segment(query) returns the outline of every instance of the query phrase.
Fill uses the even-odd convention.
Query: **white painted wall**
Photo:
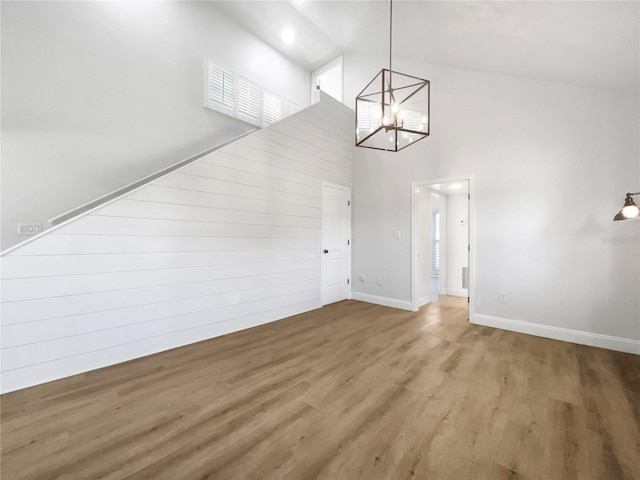
[[[446,220],[446,240],[447,244],[445,261],[447,266],[446,290],[449,295],[461,296],[468,297],[468,289],[462,287],[462,267],[468,267],[468,254],[469,226],[468,203],[467,194],[458,194],[454,195],[447,195],[447,200],[446,207],[447,211]]]
[[[47,223],[48,219],[248,130],[249,125],[203,107],[203,61],[208,58],[239,73],[303,107],[309,104],[309,72],[288,60],[221,12],[214,2],[178,1],[174,2],[94,1],[88,2],[1,2],[2,84],[2,233],[0,246],[3,250],[25,239],[17,236],[17,222]]]
[[[373,294],[392,299],[398,305],[406,305],[410,298],[410,243],[391,240],[391,230],[409,231],[411,182],[475,173],[476,290],[472,299],[476,314],[472,320],[517,329],[640,353],[639,255],[638,243],[607,243],[607,239],[640,238],[640,222],[611,222],[626,191],[638,191],[640,147],[640,105],[637,97],[558,84],[395,61],[396,70],[432,80],[432,136],[396,154],[357,149],[354,155],[354,226],[353,276],[366,272],[369,278],[384,275],[386,281],[380,288],[373,283],[354,283],[355,293]],[[385,64],[385,59],[346,54],[345,59],[345,99],[352,99]],[[497,294],[502,289],[509,294],[509,303],[499,303]]]
[[[1,392],[11,391],[272,321],[320,307],[320,246],[321,180],[351,186],[352,114],[345,106],[325,95],[322,102],[206,156],[88,214],[49,231],[1,257]]]

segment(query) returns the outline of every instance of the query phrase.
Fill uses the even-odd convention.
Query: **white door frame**
[[[418,248],[417,241],[417,212],[416,191],[420,187],[453,182],[468,181],[470,198],[469,201],[469,244],[470,248],[469,257],[469,287],[468,289],[470,301],[469,306],[469,318],[472,324],[475,312],[475,279],[476,275],[475,260],[475,178],[474,174],[467,174],[458,176],[429,180],[412,182],[411,187],[411,305],[413,311],[417,311],[419,307],[416,293],[417,277],[417,252]]]
[[[351,203],[352,193],[352,187],[326,181],[321,181],[321,212],[320,216],[321,220],[320,225],[320,251],[323,247],[322,242],[323,238],[322,221],[322,212],[324,188],[325,186],[345,191],[349,193],[349,200]],[[352,299],[352,278],[351,273],[352,269],[351,260],[351,250],[352,246],[351,242],[352,236],[352,211],[350,207],[349,212],[349,226],[347,256],[348,274],[349,282],[348,286],[347,299]],[[320,302],[321,306],[325,306],[324,299],[324,264],[322,256],[324,253],[320,252]]]

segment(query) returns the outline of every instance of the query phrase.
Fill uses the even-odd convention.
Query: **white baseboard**
[[[421,307],[429,303],[431,303],[432,299],[430,295],[426,295],[424,296],[423,296],[418,299],[418,307]]]
[[[468,297],[468,289],[462,288],[458,289],[447,289],[446,291],[446,295],[449,295],[463,297]]]
[[[471,319],[471,323],[481,325],[558,340],[584,345],[592,346],[617,351],[635,354],[640,354],[640,340],[637,340],[594,333],[538,324],[524,321],[514,320],[481,314],[474,314]]]
[[[412,305],[410,301],[405,301],[392,298],[356,292],[352,292],[351,299],[366,302],[404,310],[413,311]]]
[[[447,295],[447,292],[446,288],[439,288],[438,290],[438,294],[441,295]]]

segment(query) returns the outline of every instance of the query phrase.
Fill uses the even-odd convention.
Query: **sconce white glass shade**
[[[633,205],[631,206],[627,206],[622,209],[622,215],[627,219],[631,219],[638,216],[640,213],[640,209],[637,205]]]

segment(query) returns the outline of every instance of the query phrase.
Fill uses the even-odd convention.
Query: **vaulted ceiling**
[[[640,4],[638,0],[570,1],[425,1],[395,0],[393,4],[393,58],[576,85],[640,95]],[[323,0],[271,1],[218,1],[216,5],[263,40],[292,59],[313,70],[340,54],[349,52],[387,57],[389,52],[389,2],[385,0],[353,1]],[[287,26],[294,30],[297,40],[291,45],[285,45],[280,34]]]

